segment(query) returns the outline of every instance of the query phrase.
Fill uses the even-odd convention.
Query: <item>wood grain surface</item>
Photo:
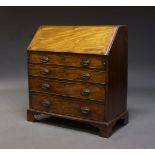
[[[108,64],[108,95],[107,100],[108,98],[108,103],[106,107],[106,120],[108,121],[114,118],[120,114],[125,111],[127,111],[127,93],[128,73],[128,31],[127,27],[123,26],[125,27],[120,27],[114,41],[110,52],[108,56],[109,59]]]
[[[66,67],[58,66],[44,65],[46,64],[38,65],[30,64],[29,67],[29,75],[33,76],[37,76],[48,78],[55,78],[60,80],[67,79],[65,80],[70,80],[81,81],[85,83],[86,82],[102,84],[106,84],[107,80],[107,72],[103,71],[99,71],[84,69],[78,68]]]
[[[54,65],[67,66],[78,67],[82,68],[99,69],[105,70],[106,66],[107,56],[91,55],[78,54],[68,53],[63,53],[45,52],[39,52],[39,54],[36,50],[36,52],[29,52],[29,63],[38,64],[45,64],[50,65],[50,64]],[[83,67],[81,64],[84,61],[88,61],[90,62],[88,66]],[[43,63],[41,60],[44,57],[48,58],[48,61]]]
[[[76,99],[66,99],[63,97],[59,97],[55,95],[50,95],[38,93],[34,93],[36,94],[30,94],[30,96],[31,108],[40,111],[45,111],[47,112],[61,114],[70,116],[79,117],[87,119],[97,120],[102,121],[104,120],[104,105],[100,104],[95,104],[94,102],[88,101],[83,100],[83,101]],[[89,110],[88,114],[84,114],[81,112],[81,108],[82,108],[85,107],[89,109]],[[48,101],[50,105],[45,107],[43,104],[44,101]]]
[[[86,54],[94,54],[105,55],[108,53],[110,45],[117,30],[117,26],[41,26],[34,37],[29,47],[28,46],[28,50],[33,51],[40,51],[61,52],[68,52]]]
[[[81,98],[86,99],[90,99],[100,101],[104,101],[105,94],[105,90],[104,86],[96,86],[88,84],[79,83],[71,82],[65,82],[57,80],[51,80],[40,78],[32,77],[28,79],[30,80],[29,81],[30,91],[38,92],[51,93],[63,95],[68,96]],[[81,92],[83,89],[87,89],[91,92],[87,95],[82,95]],[[43,89],[43,85],[44,85],[47,84],[49,85],[49,88],[47,89]]]

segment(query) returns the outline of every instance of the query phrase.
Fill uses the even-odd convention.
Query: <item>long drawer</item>
[[[77,83],[71,82],[67,82],[56,80],[52,80],[40,78],[29,77],[29,83],[30,91],[40,92],[56,94],[60,94],[61,95],[74,97],[86,99],[101,101],[104,101],[105,99],[105,87],[100,85],[99,86],[95,86],[90,84]]]
[[[33,93],[35,94],[30,94],[30,108],[35,110],[58,114],[72,116],[77,117],[94,120],[103,121],[104,119],[104,105],[100,104],[95,104],[95,102],[87,101],[84,100],[83,103],[81,100],[75,99],[68,99],[70,98],[65,99],[65,97],[59,97],[55,95],[47,95],[39,93]]]
[[[48,52],[41,53],[31,53],[33,52],[29,53],[29,63],[38,64],[50,64],[59,65],[68,66],[79,67],[90,68],[94,68],[104,70],[106,70],[106,66],[107,66],[105,57],[99,56],[86,55],[70,54],[65,54],[61,53],[57,54],[56,53],[48,54]]]
[[[107,80],[107,72],[101,71],[90,70],[86,69],[76,68],[77,69],[70,67],[53,66],[47,65],[39,65],[29,64],[29,75],[36,76],[51,78],[64,79],[69,80],[73,80],[87,82],[96,83],[105,84]]]

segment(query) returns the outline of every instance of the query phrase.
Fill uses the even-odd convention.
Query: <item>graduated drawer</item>
[[[29,52],[29,63],[42,64],[49,64],[60,65],[67,66],[80,67],[91,68],[95,68],[105,70],[106,68],[106,60],[103,56],[91,55],[85,55],[64,53],[66,54],[61,53],[55,54],[57,53],[51,53],[49,54],[45,52],[43,53],[37,53]]]
[[[89,84],[85,84],[70,82],[65,82],[57,80],[53,80],[38,78],[31,78],[30,76],[29,81],[30,91],[40,92],[49,93],[59,94],[61,95],[74,97],[79,98],[101,101],[104,101],[105,95],[105,89],[104,87],[100,85],[101,86],[96,86]]]
[[[104,120],[104,105],[100,104],[96,104],[95,102],[88,101],[75,99],[71,99],[54,95],[46,95],[39,93],[35,93],[37,94],[30,94],[30,108],[34,109],[34,110],[58,114],[65,115],[87,119],[102,121]]]
[[[65,67],[57,66],[41,65],[37,65],[31,64],[29,66],[29,75],[36,76],[51,78],[63,79],[72,80],[88,82],[97,83],[105,84],[107,79],[107,72],[101,71],[97,71],[84,69],[78,68]]]

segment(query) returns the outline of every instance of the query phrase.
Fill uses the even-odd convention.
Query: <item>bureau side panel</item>
[[[108,76],[108,101],[106,109],[106,121],[110,121],[123,112],[126,111],[127,107],[127,80],[128,60],[128,30],[126,26],[123,26],[119,27],[116,35],[113,44],[109,53],[108,62],[108,71],[109,69]]]

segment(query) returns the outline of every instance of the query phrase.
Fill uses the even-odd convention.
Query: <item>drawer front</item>
[[[102,121],[104,120],[104,105],[96,104],[89,101],[83,101],[76,99],[68,99],[54,95],[44,95],[40,93],[35,93],[37,94],[30,94],[30,108],[40,111],[48,112],[50,113],[54,113],[58,114],[65,115],[87,119]]]
[[[36,76],[51,78],[64,79],[80,81],[88,82],[97,83],[105,84],[107,79],[107,73],[103,71],[96,71],[84,69],[76,68],[69,68],[57,66],[41,65],[36,65],[32,64],[34,65],[29,65],[29,75]]]
[[[44,52],[45,53],[39,54],[30,53],[29,58],[29,63],[44,64],[62,65],[67,66],[81,67],[88,68],[96,68],[104,70],[106,69],[106,61],[104,57],[100,56],[85,55],[73,54],[65,54],[61,53],[57,54],[48,54]]]
[[[87,84],[76,83],[70,82],[64,82],[56,80],[50,80],[38,78],[30,78],[29,81],[30,91],[40,92],[49,93],[59,94],[61,95],[74,97],[86,99],[90,99],[100,101],[104,101],[105,93],[105,88],[101,86],[95,86]]]

